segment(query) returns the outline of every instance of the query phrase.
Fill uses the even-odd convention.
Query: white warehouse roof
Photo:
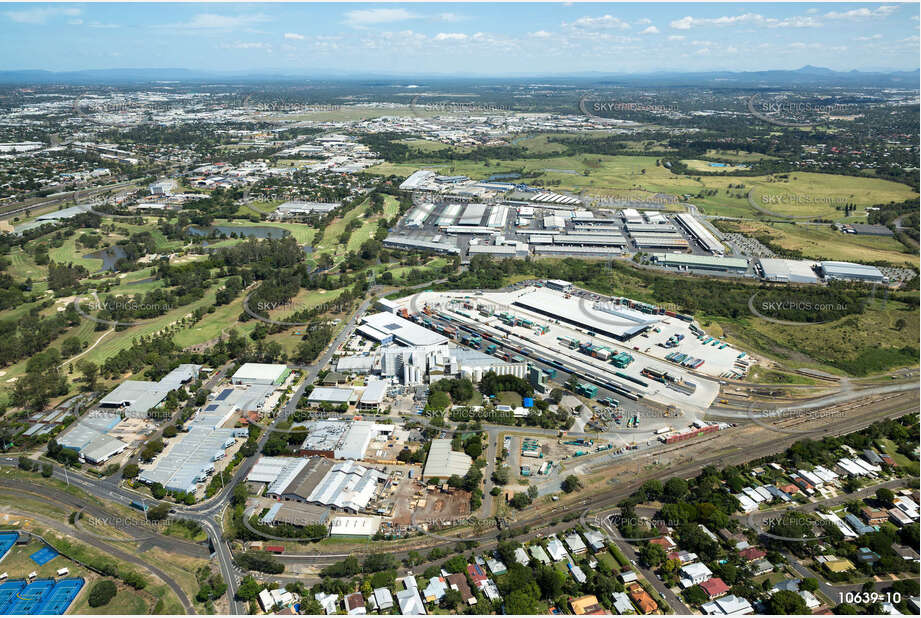
[[[362,322],[381,332],[392,334],[397,342],[407,346],[423,346],[440,345],[448,342],[447,338],[412,322],[391,313],[382,312],[366,316]]]
[[[246,363],[237,370],[231,380],[256,381],[273,383],[280,379],[287,370],[287,366],[280,364]]]
[[[450,439],[434,439],[431,444],[423,474],[423,478],[441,478],[446,479],[454,475],[462,476],[467,473],[473,463],[471,458],[464,453],[452,451]]]

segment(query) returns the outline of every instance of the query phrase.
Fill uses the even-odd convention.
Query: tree
[[[881,503],[888,508],[892,508],[894,505],[895,493],[891,490],[887,488],[883,487],[876,490],[876,499]]]
[[[654,568],[663,563],[667,556],[665,550],[659,545],[651,543],[648,543],[640,549],[639,556],[644,564]]]
[[[499,485],[504,485],[508,483],[510,478],[510,470],[508,466],[500,466],[493,472],[492,477],[493,482]]]
[[[236,595],[239,600],[248,601],[256,598],[263,587],[253,576],[247,575],[242,580]]]
[[[482,453],[482,443],[480,434],[474,434],[464,442],[464,452],[473,459],[477,459]]]
[[[158,482],[156,482],[151,485],[151,493],[154,498],[159,500],[164,498],[166,495],[166,491],[162,484]]]
[[[88,391],[92,391],[96,389],[99,370],[99,366],[90,361],[81,359],[76,364],[77,369],[82,373],[85,386]]]
[[[104,579],[95,583],[89,594],[88,603],[92,608],[104,606],[110,602],[113,597],[117,594],[117,588],[114,582],[108,579]]]
[[[567,493],[571,493],[578,490],[582,488],[582,484],[579,478],[574,475],[569,475],[562,481],[561,486],[562,490]]]
[[[806,604],[804,600],[798,593],[788,590],[780,590],[772,595],[768,603],[768,609],[770,614],[775,615],[789,615],[806,614],[808,613]]]
[[[669,501],[674,502],[679,500],[685,496],[688,492],[688,483],[683,479],[678,477],[674,477],[667,480],[663,488],[665,496]]]
[[[134,463],[129,463],[124,466],[122,473],[123,478],[128,479],[132,479],[137,477],[139,473],[139,466]]]
[[[684,599],[689,603],[695,605],[701,605],[709,600],[709,596],[698,584],[685,590],[683,594]]]
[[[44,462],[42,464],[41,473],[44,478],[50,478],[53,473],[53,467],[51,463]]]
[[[166,438],[170,438],[175,437],[178,433],[178,429],[173,425],[167,425],[163,430],[162,435]]]
[[[147,510],[147,518],[152,521],[159,521],[167,518],[170,508],[170,504],[163,502]]]
[[[813,578],[804,578],[800,583],[800,590],[811,592],[815,592],[818,590],[819,586],[817,579]]]
[[[512,615],[535,615],[540,613],[539,601],[523,590],[513,590],[506,598],[506,604],[505,613]]]
[[[461,595],[459,591],[452,589],[448,589],[440,601],[441,608],[452,610],[459,606],[462,601]]]

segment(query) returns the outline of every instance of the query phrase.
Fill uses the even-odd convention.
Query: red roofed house
[[[739,552],[740,557],[747,562],[750,562],[764,558],[766,556],[766,552],[760,548],[754,547],[749,547]]]
[[[670,537],[666,536],[652,539],[648,542],[660,546],[667,551],[666,552],[670,551],[676,547],[676,545]]]
[[[707,593],[710,600],[713,600],[726,594],[729,592],[730,588],[721,578],[716,577],[708,580],[698,585]]]
[[[478,587],[484,582],[488,579],[485,573],[479,565],[473,564],[467,564],[467,572],[474,584]]]

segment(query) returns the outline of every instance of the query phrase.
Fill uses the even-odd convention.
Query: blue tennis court
[[[42,579],[40,580],[35,580],[19,592],[14,594],[2,613],[6,615],[24,615],[31,614],[55,585],[54,579]]]
[[[1,562],[8,552],[15,544],[18,538],[18,532],[4,532],[0,534],[0,560]]]
[[[71,578],[58,581],[51,591],[43,596],[40,605],[35,608],[31,613],[34,615],[63,615],[81,590],[84,584],[84,578]]]
[[[11,580],[0,583],[0,614],[7,614],[6,609],[15,598],[17,594],[26,586],[25,580]]]
[[[58,556],[58,552],[47,546],[46,546],[31,555],[30,557],[34,562],[40,566],[45,565],[53,559]]]

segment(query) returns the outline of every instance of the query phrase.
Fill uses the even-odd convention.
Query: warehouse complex
[[[236,371],[231,380],[233,384],[241,385],[246,384],[269,385],[280,385],[291,372],[285,365],[277,364],[245,363]]]
[[[128,380],[120,384],[100,401],[99,408],[110,411],[116,411],[126,416],[142,417],[147,415],[151,409],[157,408],[170,392],[197,378],[202,366],[190,364],[181,364],[157,382]]]
[[[153,465],[141,471],[139,478],[142,482],[149,484],[159,483],[169,491],[195,493],[199,484],[204,482],[215,470],[215,463],[225,457],[227,449],[235,445],[237,439],[245,439],[248,435],[247,428],[223,428],[225,424],[240,411],[237,407],[223,403],[210,403],[203,408],[187,423],[186,430],[171,440],[169,444]]]
[[[423,473],[423,479],[437,478],[446,480],[452,476],[464,476],[473,464],[472,459],[464,453],[451,450],[451,439],[433,439],[431,444]]]

